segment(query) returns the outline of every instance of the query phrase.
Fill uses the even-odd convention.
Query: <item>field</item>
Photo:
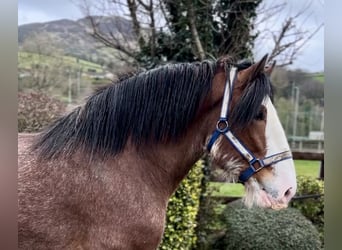
[[[313,77],[314,79],[320,81],[318,82],[324,83],[325,81],[325,77],[323,73],[319,73],[317,74]]]
[[[213,195],[216,196],[243,196],[244,194],[244,188],[242,184],[226,183],[215,183],[213,182],[209,184],[214,188],[214,192]],[[320,161],[297,160],[296,160],[293,162],[295,162],[296,172],[297,176],[301,175],[313,177],[318,177],[320,165]]]
[[[52,60],[53,61],[57,59],[51,56],[41,55],[34,53],[19,51],[18,54],[18,68],[26,69],[30,69],[33,65],[38,64],[47,65],[51,64]],[[69,56],[62,56],[62,60],[64,65],[69,66],[72,68],[76,69],[81,68],[85,73],[89,70],[99,73],[103,72],[101,65],[73,57]]]

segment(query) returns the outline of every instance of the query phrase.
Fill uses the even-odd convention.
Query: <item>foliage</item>
[[[190,62],[207,58],[213,57],[217,58],[223,55],[227,54],[238,59],[252,57],[252,52],[253,42],[257,35],[251,35],[251,30],[253,30],[253,21],[256,16],[256,9],[261,1],[245,1],[221,0],[216,3],[209,1],[202,1],[198,0],[189,2],[189,0],[178,0],[176,1],[164,1],[171,32],[159,31],[157,34],[156,44],[151,45],[151,42],[141,45],[141,50],[137,57],[140,62],[145,65],[149,63],[153,65],[160,63],[163,57],[165,61]],[[198,35],[198,43],[196,40],[196,36],[191,30],[191,25],[194,21]],[[203,50],[204,56],[202,59],[198,46],[199,42]],[[155,53],[151,55],[151,46],[155,47]]]
[[[90,80],[93,80],[91,81],[92,85],[97,87],[104,86],[108,86],[108,85],[110,82],[110,80],[106,78],[95,78]]]
[[[303,215],[313,223],[319,231],[322,242],[324,238],[324,198],[323,196],[318,198],[313,198],[302,200],[296,200],[292,201],[292,207],[299,209]],[[312,195],[318,194],[320,195],[324,195],[324,182],[311,177],[301,176],[297,176],[297,185],[298,185],[296,194],[297,196]]]
[[[278,97],[280,98],[275,97],[274,100],[275,107],[277,111],[280,121],[281,121],[286,134],[289,135],[291,135],[293,131],[293,126],[292,128],[293,120],[293,115],[290,115],[293,113],[294,107],[294,106],[291,100],[283,97]]]
[[[44,127],[60,116],[65,112],[66,108],[65,104],[60,101],[41,92],[34,92],[32,91],[28,93],[18,92],[18,132],[36,132]]]
[[[167,250],[171,250],[175,249],[180,250],[185,250],[190,249],[196,242],[196,238],[195,229],[197,224],[196,219],[199,207],[199,201],[201,193],[201,181],[203,177],[202,166],[203,168],[203,163],[200,159],[190,171],[188,175],[181,183],[179,187],[170,199],[169,202],[167,212],[166,225],[162,242],[158,249]]]
[[[211,165],[208,157],[206,157],[203,159],[205,163],[203,168],[203,172],[204,176],[201,183],[202,188],[202,192],[200,198],[200,204],[199,211],[197,217],[197,221],[198,225],[196,228],[196,232],[197,240],[196,245],[191,248],[197,250],[204,249],[207,243],[208,239],[212,232],[219,226],[218,214],[215,209],[220,205],[217,200],[211,198],[211,197],[217,188],[211,184],[210,179]]]
[[[307,250],[321,249],[321,243],[318,232],[311,222],[304,217],[297,209],[290,208],[277,211],[268,209],[255,208],[251,209],[245,208],[240,200],[232,203],[226,207],[222,214],[222,221],[224,225],[223,231],[216,238],[209,249],[251,249],[255,250],[274,249],[309,249]]]
[[[49,91],[63,90],[63,89],[67,88],[68,79],[66,74],[67,68],[62,55],[47,56],[39,54],[27,53],[19,53],[19,57],[18,59],[19,65],[19,70],[27,76],[23,77],[19,76],[19,90],[22,91],[26,89],[31,89]]]
[[[208,242],[211,236],[215,231],[220,230],[221,226],[222,226],[220,222],[219,215],[217,211],[220,206],[219,201],[210,197],[211,196],[207,195],[201,200],[201,204],[197,219],[198,225],[196,231],[197,240],[196,245],[191,249],[198,250],[202,250],[207,249]]]
[[[294,119],[297,119],[296,122],[296,136],[302,136],[307,137],[310,131],[321,131],[324,124],[322,121],[323,117],[324,101],[324,84],[317,79],[324,80],[324,73],[317,74],[305,72],[301,70],[289,70],[277,68],[275,69],[271,77],[272,83],[274,86],[274,102],[279,115],[280,120],[284,128],[287,135],[293,135],[294,131]],[[295,117],[295,107],[297,90],[298,92],[298,112],[296,118]]]
[[[37,91],[41,91],[65,98],[69,98],[70,93],[71,101],[75,101],[75,99],[81,99],[83,94],[88,92],[91,87],[91,82],[92,78],[89,76],[90,72],[99,73],[103,71],[100,65],[85,61],[74,57],[56,54],[57,52],[53,55],[47,55],[20,51],[18,54],[18,65],[19,71],[18,86],[19,91],[33,90]],[[111,81],[106,78],[107,85]]]
[[[308,98],[301,94],[298,110],[296,126],[296,136],[308,136],[310,131],[320,131],[322,128],[322,120],[324,117],[322,116],[323,108],[319,104],[315,104],[314,99]],[[287,99],[283,97],[275,97],[275,105],[278,112],[279,118],[283,125],[285,131],[288,136],[293,134],[294,114],[295,106],[290,98]]]
[[[175,1],[163,1],[168,12],[170,29],[171,29],[171,34],[163,32],[159,34],[163,39],[158,41],[157,46],[159,55],[161,54],[169,60],[174,61],[190,61],[200,60],[198,53],[199,53],[195,46],[194,38],[192,34],[189,30],[191,19],[195,19],[198,36],[203,48],[208,52],[212,52],[212,33],[210,29],[210,25],[213,21],[212,12],[212,7],[210,1],[200,1],[196,0],[191,2],[191,6],[189,6],[189,0],[179,0]],[[190,8],[196,15],[191,16]]]
[[[257,34],[251,35],[251,33],[254,29],[254,21],[256,17],[256,10],[262,0],[250,1],[221,0],[216,4],[214,15],[220,17],[213,22],[214,32],[214,43],[218,55],[228,54],[232,55],[238,59],[252,57],[252,50]]]
[[[302,96],[313,101],[317,104],[320,104],[322,98],[323,100],[324,96],[324,84],[321,82],[315,79],[313,75],[313,78],[305,81],[301,84],[301,92]]]
[[[26,39],[22,46],[23,49],[27,51],[26,53],[18,53],[18,67],[26,73],[26,78],[19,77],[19,90],[23,90],[27,88],[39,90],[51,91],[53,89],[64,89],[67,82],[66,71],[67,65],[63,58],[64,54],[63,50],[59,48],[54,39],[53,35],[44,32],[40,34],[36,33],[31,34],[31,39]]]

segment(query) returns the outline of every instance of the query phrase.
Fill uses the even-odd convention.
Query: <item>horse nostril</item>
[[[284,196],[288,198],[291,194],[291,191],[292,187],[289,188],[289,190],[288,188],[284,194]]]

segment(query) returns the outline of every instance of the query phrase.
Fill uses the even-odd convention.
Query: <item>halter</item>
[[[224,135],[225,137],[244,159],[249,163],[249,167],[240,174],[239,178],[239,182],[244,183],[253,175],[262,169],[270,166],[278,162],[292,158],[292,154],[289,150],[274,154],[266,157],[262,159],[255,157],[253,153],[248,150],[239,139],[235,136],[230,127],[228,121],[228,111],[232,96],[233,86],[237,76],[238,69],[234,66],[230,68],[229,77],[227,77],[224,94],[220,117],[217,123],[216,128],[211,137],[207,146],[208,151],[210,152],[213,145],[220,136],[220,135]]]

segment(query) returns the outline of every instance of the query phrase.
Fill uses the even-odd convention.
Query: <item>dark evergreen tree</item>
[[[252,58],[252,52],[253,42],[257,34],[252,35],[254,18],[256,17],[256,9],[262,0],[251,1],[243,0],[221,0],[217,1],[211,0],[196,0],[192,1],[188,0],[163,0],[162,3],[165,7],[169,29],[160,30],[156,33],[157,37],[155,46],[156,50],[155,56],[151,58],[150,51],[151,43],[146,43],[141,49],[137,56],[138,61],[146,67],[152,67],[165,61],[181,62],[186,61],[190,62],[210,58],[216,58],[228,54],[237,60],[244,58]],[[204,53],[204,59],[200,54],[192,28],[193,23],[197,32],[198,40]]]
[[[256,9],[261,2],[261,0],[250,1],[246,0],[221,0],[216,2],[214,9],[214,16],[218,16],[213,23],[213,43],[216,56],[227,54],[231,55],[238,59],[252,57],[253,43],[258,34],[251,35],[254,28],[254,20],[256,17]]]

